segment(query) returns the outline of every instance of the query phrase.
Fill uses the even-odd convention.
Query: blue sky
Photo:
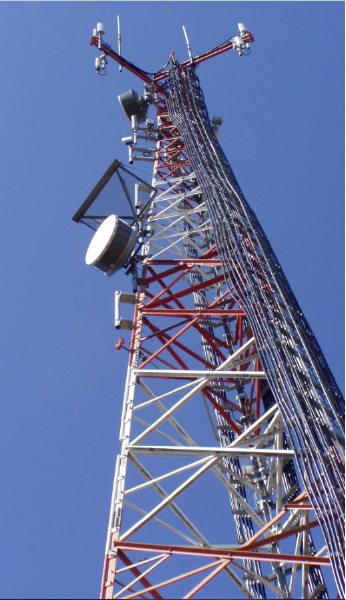
[[[93,67],[96,50],[89,47],[89,38],[97,21],[105,22],[105,40],[117,47],[116,15],[121,15],[124,56],[148,71],[159,70],[174,49],[178,60],[187,58],[181,25],[186,25],[193,54],[213,47],[236,33],[238,21],[243,21],[255,35],[251,57],[239,59],[235,53],[227,53],[200,66],[198,70],[211,116],[223,116],[222,144],[244,192],[266,232],[338,382],[343,389],[344,275],[344,8],[343,2],[0,2],[2,45],[1,139],[2,245],[5,262],[2,270],[1,351],[2,378],[1,455],[1,596],[33,598],[95,598],[99,591],[115,457],[118,450],[118,431],[127,356],[112,349],[119,336],[113,328],[113,290],[129,290],[129,284],[122,274],[108,280],[84,265],[84,255],[91,236],[86,228],[70,221],[73,214],[115,157],[127,164],[127,153],[119,138],[129,135],[129,128],[116,98],[132,87],[142,92],[140,81],[109,63],[106,78],[97,77]]]

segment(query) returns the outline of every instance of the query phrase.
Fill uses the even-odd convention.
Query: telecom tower
[[[129,330],[115,347],[130,350],[120,430],[120,450],[116,463],[100,598],[329,598],[328,589],[333,577],[340,597],[344,597],[343,535],[344,531],[343,485],[344,401],[320,348],[302,312],[266,236],[243,194],[217,139],[221,118],[210,119],[195,68],[200,63],[232,48],[240,55],[248,53],[254,36],[240,23],[239,34],[212,50],[193,57],[185,30],[189,59],[180,63],[172,54],[168,63],[153,76],[121,57],[119,25],[117,53],[103,41],[104,24],[98,23],[90,42],[101,51],[94,64],[98,73],[103,74],[109,57],[144,81],[144,96],[132,90],[118,97],[131,125],[132,137],[123,138],[129,149],[129,162],[146,161],[154,163],[152,183],[141,180],[115,159],[73,218],[95,230],[85,261],[109,276],[123,267],[129,275],[130,292],[115,292],[115,328]],[[133,305],[133,319],[121,318],[124,303]],[[148,109],[156,112],[156,120],[148,118]]]

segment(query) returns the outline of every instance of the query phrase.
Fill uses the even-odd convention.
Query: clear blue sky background
[[[123,274],[109,280],[84,265],[84,255],[90,236],[87,228],[72,223],[71,216],[115,157],[127,164],[127,154],[119,139],[130,133],[116,96],[132,87],[143,90],[134,77],[109,64],[107,78],[96,77],[93,67],[96,50],[88,42],[97,21],[105,22],[107,41],[117,47],[116,15],[121,14],[124,55],[147,70],[159,70],[174,49],[179,60],[187,57],[181,26],[185,23],[194,54],[211,48],[237,32],[237,22],[242,21],[255,33],[251,57],[241,59],[229,52],[198,68],[211,116],[223,116],[222,144],[246,196],[267,233],[339,384],[343,387],[344,127],[344,6],[343,2],[0,2],[0,18],[2,34],[1,149],[2,278],[1,343],[1,495],[0,530],[1,598],[95,598],[99,591],[115,457],[118,450],[119,420],[127,356],[112,349],[119,336],[113,328],[113,290],[130,288]]]

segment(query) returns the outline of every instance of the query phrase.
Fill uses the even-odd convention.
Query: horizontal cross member
[[[176,456],[182,457],[197,456],[205,456],[209,455],[220,456],[244,457],[261,456],[272,456],[282,458],[294,458],[294,451],[287,449],[255,448],[253,447],[230,447],[226,448],[210,447],[189,447],[157,446],[146,446],[132,445],[128,447],[132,454],[151,455]]]
[[[216,47],[199,55],[192,58],[192,60],[187,60],[182,63],[182,67],[188,68],[196,65],[229,50],[234,48],[233,38],[231,41],[227,42]],[[159,81],[163,79],[168,76],[168,71],[158,72],[154,77],[155,81]],[[247,32],[243,39],[244,43],[252,43],[254,40],[253,34],[251,32]]]
[[[218,559],[223,557],[259,560],[271,562],[280,562],[298,564],[305,564],[325,566],[329,566],[330,562],[328,557],[313,556],[258,552],[252,552],[249,550],[225,550],[213,548],[200,548],[157,544],[146,544],[126,542],[115,542],[113,547],[128,551],[153,552],[166,552],[172,555],[206,556]]]
[[[167,259],[157,260],[149,258],[144,260],[144,264],[153,265],[170,265],[175,266],[173,265],[188,267],[197,265],[200,266],[222,266],[221,260],[219,258],[211,259],[205,259],[201,258],[197,259],[193,259],[189,258],[185,259]]]
[[[262,371],[230,371],[226,370],[222,371],[186,370],[169,370],[147,369],[135,369],[135,375],[141,377],[170,378],[206,378],[209,380],[219,378],[242,379],[248,379],[252,378],[259,379],[266,379],[266,373]],[[252,360],[249,356],[249,362]]]
[[[244,316],[244,311],[240,309],[206,309],[201,309],[143,309],[142,312],[143,314],[153,316],[175,316],[179,317],[188,315],[194,316],[198,315],[202,317],[205,316],[218,316],[222,317],[227,316]]]

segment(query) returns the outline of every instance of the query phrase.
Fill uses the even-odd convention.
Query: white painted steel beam
[[[135,374],[137,377],[168,378],[189,378],[193,377],[200,378],[207,378],[208,380],[220,378],[243,379],[248,379],[252,378],[259,379],[266,379],[266,373],[262,371],[231,371],[225,370],[221,372],[198,370],[170,370],[148,369],[136,369]]]
[[[268,580],[268,579],[249,569],[237,561],[233,560],[232,563],[233,565],[252,577],[254,580],[258,580],[270,589],[275,593],[279,596],[278,597],[282,596],[282,590],[269,581]],[[263,546],[262,549],[263,551]]]
[[[323,553],[327,551],[327,546],[325,545],[317,552],[316,552],[315,556],[317,557],[322,555]]]
[[[213,547],[195,527],[192,523],[181,511],[173,501],[169,506],[178,517],[199,540],[199,542],[190,538],[178,530],[155,516],[153,520],[184,539],[194,546],[203,546],[209,548]],[[233,492],[238,501],[250,517],[253,518],[261,529],[265,524],[261,520],[242,497],[214,466],[213,470],[223,478],[227,483],[226,487],[228,488],[231,493]],[[248,598],[253,598],[253,596],[234,573],[228,568],[224,571],[238,586]],[[151,478],[149,473],[139,462],[135,457],[129,455],[129,460],[138,466],[140,465],[144,477]],[[125,499],[122,504],[129,506],[143,515],[147,515],[147,512]],[[157,483],[156,481],[153,486],[159,494],[160,496],[165,498],[167,495]]]
[[[224,486],[233,496],[246,512],[261,529],[264,525],[264,523],[238,491],[235,485],[231,483],[221,472],[217,466],[220,457],[216,457],[213,466],[211,467],[211,471],[219,480]],[[272,416],[277,410],[277,406],[274,405],[241,435],[233,443],[234,446],[238,440],[242,440],[244,436],[248,436],[251,432],[256,430],[256,428]],[[191,437],[180,424],[175,417],[171,416],[167,419],[171,425],[188,445],[192,447],[197,447],[197,445]],[[139,380],[139,385],[149,397],[153,397],[154,395],[150,389],[144,382],[144,380]],[[161,413],[165,414],[167,410],[159,400],[156,405],[157,408]],[[248,482],[247,484],[249,488],[253,489],[254,487],[252,483]],[[135,457],[130,455],[129,457],[131,461],[137,460]],[[259,492],[258,488],[255,489]],[[248,343],[252,341],[251,339]]]
[[[242,444],[248,437],[250,435],[255,432],[258,428],[260,426],[274,415],[275,413],[280,414],[276,404],[266,411],[261,417],[260,417],[249,427],[240,435],[234,440],[230,446],[236,446]]]
[[[131,494],[131,493],[142,490],[142,489],[152,485],[157,482],[181,473],[193,468],[199,466],[204,463],[209,459],[206,457],[192,463],[184,466],[178,469],[165,473],[162,475],[144,483],[129,489],[125,491],[125,495]]]
[[[182,193],[173,194],[171,191],[179,187],[179,184],[175,184],[175,185],[156,196],[152,204],[156,204],[164,202],[171,203],[166,207],[168,208],[178,202],[187,198],[191,198],[196,195],[201,193],[201,188],[198,186],[193,189],[189,191],[187,190]],[[154,214],[160,214],[159,212]],[[205,202],[202,203],[205,204]]]
[[[203,389],[208,381],[208,378],[203,378],[196,381],[196,386],[181,399],[177,402],[149,427],[132,441],[131,445],[136,445],[164,422],[191,399],[196,394]],[[225,360],[213,373],[224,370],[240,355],[249,347],[254,343],[254,338],[252,338],[232,355]]]
[[[153,565],[152,565],[133,580],[131,581],[116,594],[112,596],[115,600],[117,598],[128,589],[133,586],[141,579],[147,575],[153,570],[160,565],[163,561],[167,560],[170,556],[170,554],[165,554]]]
[[[184,259],[188,258],[187,254],[183,253],[180,249],[173,244],[171,244],[170,247],[169,252],[174,256],[178,256],[179,258],[183,257]],[[156,242],[155,244],[154,240],[151,244],[151,249],[159,250],[159,252],[154,255],[151,256],[151,260],[152,259],[156,258],[157,255],[162,253],[166,248]]]
[[[173,500],[189,487],[203,475],[212,465],[214,459],[211,459],[199,469],[171,493],[161,502],[150,511],[148,512],[146,516],[141,519],[131,527],[124,533],[120,536],[120,541],[125,541],[140,529],[161,511],[165,508],[170,505]]]
[[[303,563],[302,568],[302,597],[304,598],[308,597],[308,580],[309,566]],[[309,555],[309,531],[308,529],[302,532],[302,555]],[[302,524],[307,525],[309,521],[309,513],[307,510],[302,516]]]
[[[169,440],[172,444],[178,446],[180,445],[179,441],[174,438],[168,434],[157,428],[156,432],[157,434],[162,436]],[[149,424],[150,423],[148,423],[142,419],[141,419],[135,415],[133,415],[132,419],[142,425],[148,428]]]
[[[282,459],[278,457],[277,459],[276,472],[276,513],[279,514],[282,508],[282,495],[283,490],[282,488],[283,484],[282,480],[283,470],[283,464]],[[280,433],[276,438],[275,442],[275,446],[280,452],[283,448],[283,433]]]
[[[274,432],[277,431],[282,424],[282,417],[280,412],[277,408],[277,405],[275,405],[276,410],[277,409],[275,414],[266,428],[263,433],[263,435],[266,435]],[[257,447],[262,445],[260,440],[258,436],[257,438],[254,439],[254,445]]]
[[[183,219],[187,215],[192,215],[198,212],[198,213],[207,211],[205,203],[195,208],[190,209],[186,210],[179,210],[179,212],[168,212],[173,206],[182,200],[181,198],[155,215],[155,217],[151,217],[148,222],[152,223],[154,222],[157,224],[158,221],[164,220],[168,220],[171,218],[175,218],[183,216]]]
[[[292,569],[289,586],[289,597],[293,594],[295,578],[297,570],[299,566],[297,563],[293,564]],[[295,552],[293,553],[297,556],[299,556],[299,550],[301,545],[302,537],[302,532],[299,532],[296,539]]]
[[[170,227],[164,227],[163,226],[162,231],[159,231],[159,227],[155,226],[156,227],[154,228],[158,230],[158,233],[153,236],[152,235],[152,240],[165,240],[168,242],[173,239],[181,236],[181,231],[176,231],[175,226],[169,233],[165,233],[166,231],[170,229]],[[204,227],[203,232],[210,230],[211,230],[211,225]],[[190,240],[190,244],[194,246],[196,246],[195,245],[192,240]]]
[[[187,388],[192,386],[195,385],[195,381],[191,381],[186,384],[177,388],[172,389],[165,393],[155,397],[151,392],[146,391],[146,392],[151,398],[151,399],[142,403],[138,405],[134,406],[133,411],[135,411],[143,408],[149,405],[157,402],[178,392],[182,391]],[[144,390],[143,383],[143,382],[139,382],[139,384]],[[145,386],[147,389],[148,390],[147,386]]]
[[[268,443],[268,438],[273,437],[285,431],[287,431],[287,429],[283,427],[275,429],[274,429],[260,435],[256,435],[255,437],[251,437],[246,440],[242,442],[242,445],[250,445],[250,444],[257,448],[261,448],[264,444]]]
[[[199,530],[176,504],[175,502],[170,502],[169,505],[170,508],[178,518],[187,528],[190,532],[195,538],[199,544],[208,546],[208,542],[201,532]],[[154,479],[148,470],[135,456],[130,454],[129,459],[133,465],[134,465],[147,481],[153,480]],[[168,495],[158,482],[153,483],[153,488],[163,500],[167,498]]]
[[[191,232],[187,232],[186,234],[180,236],[176,241],[165,247],[159,252],[158,252],[151,257],[151,259],[155,259],[164,252],[168,251],[169,250],[180,242],[189,237],[190,233]],[[203,223],[203,226],[198,228],[197,229],[198,233],[203,233],[206,229]],[[210,230],[210,227],[206,228]]]
[[[202,545],[194,539],[191,538],[184,533],[179,530],[166,522],[154,516],[153,520],[157,523],[175,534],[180,537],[193,546],[197,547]],[[147,511],[132,503],[125,499],[124,499],[122,503],[142,515],[146,515]]]
[[[117,575],[124,572],[132,569],[139,566],[142,566],[151,562],[153,562],[160,559],[161,557],[166,556],[166,552],[165,554],[156,555],[156,556],[140,561],[137,563],[132,563],[129,565],[123,568],[117,569],[116,572]]]
[[[267,456],[274,456],[280,458],[294,458],[294,451],[286,449],[259,448],[228,447],[223,448],[217,447],[183,447],[161,446],[141,446],[132,444],[127,448],[132,454],[141,455],[154,455],[187,457],[196,455],[203,456],[211,455],[211,458],[224,456],[237,457]]]

